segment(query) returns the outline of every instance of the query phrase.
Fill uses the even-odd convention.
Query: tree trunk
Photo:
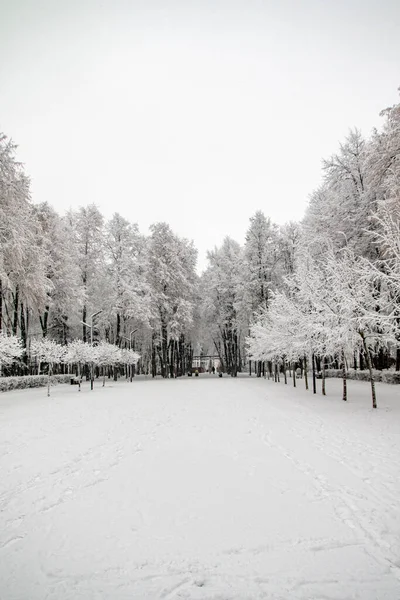
[[[20,331],[22,344],[25,349],[26,349],[27,341],[26,332],[25,315],[24,306],[23,302],[21,302],[20,307]]]
[[[174,350],[174,341],[170,340],[168,345],[169,349],[169,356],[168,371],[170,371],[166,374],[171,378],[173,378],[174,370],[175,353]]]
[[[29,335],[30,321],[30,315],[28,307],[25,310],[25,324],[26,340],[27,356],[29,355],[30,345],[28,342]]]
[[[78,390],[80,393],[81,389],[81,375],[80,362],[78,362],[77,367],[79,383]]]
[[[283,358],[283,365],[282,365],[284,376],[284,383],[287,384],[287,380],[286,363],[285,358]]]
[[[167,328],[165,324],[163,324],[161,330],[161,354],[162,362],[161,369],[162,373],[161,373],[163,378],[167,377],[168,350],[167,329]]]
[[[117,312],[116,317],[116,333],[115,346],[116,344],[119,348],[121,341],[121,316],[119,312]]]
[[[326,396],[325,378],[325,357],[323,357],[322,364],[322,395]]]
[[[296,387],[296,363],[293,363],[292,366],[293,383],[293,386]]]
[[[362,351],[360,351],[359,356],[359,368],[362,372],[364,369],[364,359]]]
[[[93,390],[94,384],[94,366],[93,362],[91,362],[90,369],[90,376],[91,390]]]
[[[342,371],[343,387],[343,392],[342,399],[343,401],[347,401],[347,378],[346,367],[344,351],[342,351],[341,358]]]
[[[21,301],[20,308],[20,324],[21,338],[22,344],[25,350],[23,356],[23,361],[25,365],[25,368],[27,369],[28,358],[27,349],[27,331],[26,327],[25,314],[24,305]],[[26,370],[25,371],[26,374]]]
[[[305,385],[305,389],[307,390],[309,389],[308,382],[307,364],[307,358],[305,354],[304,356],[304,371]]]
[[[50,382],[52,371],[52,365],[53,364],[49,363],[48,368],[48,377],[47,392],[47,396],[50,397]]]
[[[312,370],[313,388],[313,393],[316,394],[316,377],[315,360],[315,356],[313,352],[312,357]]]
[[[43,338],[47,338],[48,328],[48,327],[49,306],[46,306],[42,317],[40,314],[39,319],[42,330],[42,334]]]
[[[155,335],[153,332],[152,337],[151,356],[152,378],[153,376],[153,379],[156,375],[156,356],[155,339]]]
[[[19,297],[19,288],[17,284],[14,296],[14,312],[12,330],[13,335],[17,335],[18,325],[18,317]]]
[[[368,347],[366,341],[365,337],[363,333],[361,333],[365,355],[365,357],[370,376],[371,391],[372,397],[372,406],[374,409],[377,408],[376,395],[374,378],[373,377],[372,364],[370,352]]]
[[[87,308],[86,304],[84,304],[82,310],[82,322],[83,320],[82,329],[82,336],[83,342],[87,343],[87,328],[85,324],[83,323],[86,323],[87,313]]]

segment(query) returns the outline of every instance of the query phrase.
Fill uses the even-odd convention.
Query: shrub
[[[28,375],[26,376],[22,376],[0,377],[0,392],[10,391],[16,389],[22,389],[40,387],[46,387],[48,382],[48,375]],[[51,376],[51,385],[56,385],[59,383],[69,383],[72,375],[65,374],[63,375],[55,375]]]
[[[328,377],[335,378],[341,378],[342,376],[342,372],[341,370],[331,369],[325,369],[325,377],[328,378]]]
[[[373,370],[374,381],[387,383],[394,384],[400,384],[400,372],[392,371],[381,371]],[[365,381],[369,381],[369,371],[362,371],[350,369],[347,373],[347,378],[353,380]],[[328,369],[324,371],[326,377],[331,377],[342,378],[342,370]]]
[[[382,372],[382,381],[386,383],[393,384],[400,384],[400,372],[392,371],[388,371],[386,372]]]

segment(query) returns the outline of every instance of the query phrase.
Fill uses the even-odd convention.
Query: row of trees
[[[294,271],[295,249],[300,238],[300,224],[290,223],[280,228],[272,223],[260,210],[250,220],[250,224],[243,247],[234,240],[227,237],[220,248],[216,248],[208,254],[209,265],[201,279],[201,338],[202,346],[206,353],[218,354],[224,369],[234,377],[241,370],[246,360],[245,340],[249,333],[253,316],[269,306],[273,290],[279,288],[287,275]]]
[[[87,366],[90,370],[91,388],[93,390],[94,371],[96,367],[102,371],[104,387],[107,369],[111,367],[122,366],[126,369],[126,375],[132,380],[134,367],[141,356],[131,349],[122,349],[113,344],[101,340],[96,346],[76,339],[67,345],[62,345],[51,339],[34,339],[31,344],[30,355],[35,362],[36,374],[41,375],[41,365],[45,364],[48,377],[48,395],[50,395],[50,380],[56,366],[67,365],[67,373],[76,375],[79,386],[83,375],[83,371]],[[0,373],[3,368],[12,365],[15,361],[23,356],[25,351],[21,339],[16,336],[0,334]]]
[[[193,350],[198,287],[196,268],[197,252],[192,243],[175,235],[166,223],[155,223],[149,236],[140,235],[137,225],[116,214],[107,222],[94,204],[60,215],[48,204],[31,202],[28,179],[15,155],[16,147],[5,135],[0,135],[0,332],[20,337],[24,350],[18,372],[28,372],[32,341],[41,338],[53,339],[64,345],[75,339],[105,341],[119,347],[128,347],[141,353],[140,368],[153,374],[160,373],[164,376],[183,374],[191,365]],[[99,312],[93,323],[90,317]]]
[[[382,112],[385,122],[381,132],[375,131],[370,140],[365,140],[357,130],[351,132],[337,154],[323,164],[325,177],[323,185],[312,195],[295,253],[294,269],[272,293],[268,305],[260,308],[252,323],[248,340],[249,355],[258,360],[266,360],[281,365],[288,361],[322,367],[333,363],[343,369],[343,399],[347,400],[346,367],[367,368],[370,374],[373,407],[377,407],[372,367],[380,369],[395,366],[396,370],[400,370],[400,104]]]
[[[175,235],[165,222],[152,225],[149,236],[142,236],[136,226],[117,214],[107,222],[93,204],[60,217],[48,204],[32,204],[29,194],[29,181],[15,157],[15,146],[4,136],[0,136],[0,331],[20,337],[25,351],[20,359],[27,365],[33,339],[53,339],[64,345],[75,339],[105,341],[119,348],[128,347],[141,354],[139,368],[147,373],[175,376],[190,371],[194,351],[219,355],[224,370],[235,376],[251,357],[260,376],[262,362],[270,361],[280,368],[286,363],[310,364],[321,370],[333,363],[337,367],[373,368],[400,367],[399,328],[400,220],[400,104],[383,111],[384,126],[366,141],[358,130],[351,131],[337,153],[323,163],[324,182],[311,196],[304,222],[276,226],[260,210],[252,217],[243,246],[228,237],[208,255],[209,266],[200,278],[196,274],[196,251],[192,243]]]

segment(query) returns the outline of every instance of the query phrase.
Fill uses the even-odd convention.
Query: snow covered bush
[[[382,382],[392,384],[400,384],[400,372],[398,371],[385,371],[387,372],[382,372]]]
[[[373,370],[373,375],[374,381],[392,384],[400,384],[400,371],[385,371]],[[348,379],[362,381],[370,381],[370,375],[369,371],[363,370],[359,370],[349,369],[346,374]],[[340,378],[342,377],[342,369],[325,369],[325,377]]]
[[[45,387],[48,383],[48,375],[29,375],[25,376],[0,377],[0,392],[4,392],[16,389],[23,389],[39,387]],[[70,379],[70,375],[52,375],[50,379],[51,384],[54,385],[60,383],[68,383]]]
[[[346,372],[346,378],[352,380],[365,381],[370,382],[370,372],[366,370],[361,370],[347,369]],[[325,369],[325,377],[339,378],[343,377],[343,369]],[[382,381],[382,372],[377,370],[373,370],[373,378],[376,383]]]
[[[19,338],[15,336],[8,336],[0,332],[0,374],[2,366],[8,366],[12,364],[16,358],[20,358],[23,352],[23,348],[21,342]]]

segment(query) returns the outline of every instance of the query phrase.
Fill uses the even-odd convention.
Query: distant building
[[[217,356],[213,356],[208,355],[204,356],[193,356],[192,366],[193,370],[199,370],[199,372],[206,372],[213,367],[218,370],[220,363],[220,358]]]

